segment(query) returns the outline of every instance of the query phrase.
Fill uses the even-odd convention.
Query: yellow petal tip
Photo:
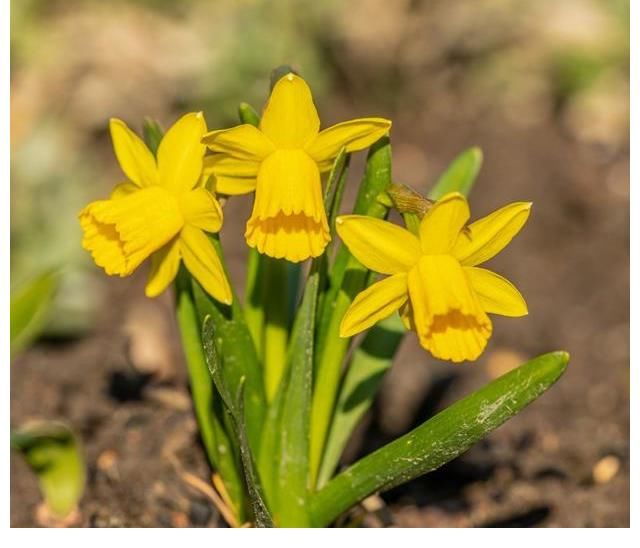
[[[114,117],[113,117],[109,119],[109,127],[110,131],[113,131],[114,126],[118,126],[121,128],[129,129],[126,123],[121,119]]]

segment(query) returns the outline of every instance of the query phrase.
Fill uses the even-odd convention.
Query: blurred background
[[[174,464],[206,480],[208,469],[199,446],[168,294],[152,302],[143,297],[145,269],[128,279],[109,279],[95,268],[81,246],[77,213],[88,201],[102,197],[122,178],[107,133],[108,117],[117,116],[139,131],[146,115],[168,126],[184,111],[203,110],[211,129],[235,124],[240,100],[262,108],[272,68],[285,63],[294,66],[312,86],[323,125],[370,114],[392,118],[394,178],[425,192],[454,156],[473,144],[484,151],[484,165],[471,197],[472,217],[482,216],[510,201],[533,200],[533,213],[523,233],[490,266],[516,283],[529,302],[530,316],[516,320],[495,318],[494,336],[480,362],[458,366],[435,363],[408,336],[373,411],[366,417],[345,457],[345,463],[401,434],[455,400],[536,354],[566,348],[573,356],[567,373],[550,392],[467,454],[433,474],[383,495],[385,511],[364,517],[365,526],[629,526],[629,4],[622,0],[365,0],[310,2],[299,0],[82,1],[14,0],[11,4],[11,277],[16,291],[43,272],[59,269],[55,292],[41,339],[15,357],[11,370],[11,428],[35,418],[60,418],[78,434],[86,457],[87,484],[75,524],[85,526],[221,526],[223,522],[207,498],[180,480]],[[40,526],[38,484],[21,457],[11,454],[11,525]],[[234,279],[241,290],[246,247],[241,238],[252,200],[242,198],[227,203],[222,237]],[[350,203],[364,162],[361,155],[351,165]]]

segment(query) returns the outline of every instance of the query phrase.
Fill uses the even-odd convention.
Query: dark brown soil
[[[407,114],[394,116],[395,177],[423,189],[458,151],[469,145],[481,145],[486,161],[472,198],[473,217],[481,216],[511,200],[533,200],[533,214],[525,230],[491,266],[515,282],[529,301],[530,316],[516,320],[497,318],[490,347],[479,363],[460,366],[435,363],[408,336],[372,413],[356,435],[347,457],[354,458],[393,438],[524,359],[550,350],[567,349],[573,357],[566,374],[547,394],[462,457],[434,473],[383,495],[388,510],[364,517],[363,525],[414,527],[468,526],[491,527],[532,526],[555,527],[592,526],[621,527],[629,525],[629,396],[628,151],[616,152],[576,142],[551,121],[520,128],[489,112],[463,122],[437,117],[437,105],[431,107],[432,123],[418,124]],[[89,472],[87,489],[81,505],[81,526],[222,526],[222,521],[206,497],[184,484],[177,466],[206,480],[209,473],[190,409],[185,375],[174,330],[165,339],[171,359],[163,382],[150,381],[131,366],[124,327],[132,308],[144,305],[141,274],[130,280],[109,280],[104,312],[93,334],[79,341],[41,342],[14,361],[11,371],[11,422],[14,427],[33,417],[62,418],[82,436]],[[39,494],[35,480],[19,457],[11,455],[11,525],[18,527],[34,526]],[[245,250],[239,237],[250,203],[237,201],[228,204],[224,240],[234,276],[240,280]],[[158,316],[171,319],[171,299],[167,296],[154,305]],[[426,151],[426,162],[415,160],[415,150]]]

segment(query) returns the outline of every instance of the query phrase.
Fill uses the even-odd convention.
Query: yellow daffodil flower
[[[319,131],[320,123],[309,87],[302,78],[289,72],[276,83],[263,113],[259,128],[247,124],[208,133],[202,141],[216,154],[207,157],[205,172],[209,171],[216,176],[216,192],[223,194],[234,195],[256,191],[252,214],[247,223],[245,236],[248,245],[269,256],[296,262],[321,255],[330,240],[330,233],[324,206],[320,174],[331,169],[333,161],[343,147],[349,152],[365,149],[388,132],[392,122],[379,118],[365,118],[347,121]]]
[[[219,203],[211,193],[200,185],[205,148],[200,142],[207,129],[202,113],[190,113],[179,119],[165,134],[158,148],[157,160],[141,139],[121,120],[111,119],[110,128],[115,154],[127,181],[116,186],[109,199],[92,202],[81,211],[79,218],[84,233],[82,246],[91,253],[96,264],[104,269],[108,275],[129,276],[147,258],[151,255],[151,269],[145,291],[147,296],[154,297],[162,293],[175,278],[181,261],[209,294],[223,303],[231,303],[232,293],[221,263],[213,245],[204,232],[219,232],[224,218]]]
[[[342,320],[340,331],[341,337],[350,337],[399,310],[406,327],[415,330],[422,346],[438,358],[455,362],[477,359],[483,351],[492,332],[492,323],[486,313],[515,317],[527,315],[527,305],[518,290],[506,279],[477,265],[490,259],[503,249],[522,228],[529,216],[531,204],[523,202],[512,203],[465,227],[470,215],[467,201],[460,193],[450,193],[437,202],[424,216],[421,222],[418,237],[404,228],[385,221],[358,215],[347,215],[336,218],[337,232],[354,256],[369,269],[389,276],[358,294]]]

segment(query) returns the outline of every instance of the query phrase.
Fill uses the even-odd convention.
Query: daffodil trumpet
[[[486,349],[494,329],[490,315],[519,316],[527,315],[527,302],[510,281],[480,266],[503,250],[527,223],[532,205],[527,202],[513,202],[472,223],[466,195],[475,181],[482,157],[478,149],[466,150],[438,180],[428,199],[392,182],[389,121],[383,118],[360,118],[322,129],[309,87],[301,77],[289,71],[276,81],[261,117],[245,104],[240,107],[242,125],[208,132],[202,113],[185,114],[163,134],[156,123],[145,124],[146,143],[117,118],[109,122],[114,151],[125,178],[107,198],[92,202],[79,213],[83,246],[108,276],[129,277],[150,259],[145,294],[154,298],[175,282],[176,312],[198,426],[213,475],[212,485],[198,483],[232,527],[326,527],[368,496],[423,475],[453,459],[534,400],[558,379],[569,361],[566,352],[554,352],[533,359],[449,407],[419,427],[338,472],[338,464],[350,437],[372,404],[405,334],[413,330],[425,351],[425,368],[432,357],[454,363],[477,360]],[[217,235],[223,224],[223,207],[218,196],[240,201],[253,192],[253,209],[243,232],[250,251],[244,301],[238,298],[226,275],[222,242]],[[352,214],[337,215],[349,168],[348,154],[369,148],[365,169]],[[392,209],[404,216],[407,228],[386,220]],[[331,171],[323,193],[321,174]],[[336,250],[335,256],[327,251],[329,241]]]

